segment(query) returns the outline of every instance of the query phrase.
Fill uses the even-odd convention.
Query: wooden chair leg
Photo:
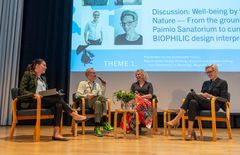
[[[118,113],[116,112],[115,111],[114,118],[114,138],[117,138],[117,117]]]
[[[213,139],[212,137],[213,141],[216,141],[216,121],[212,120],[212,133]]]
[[[82,135],[85,135],[85,121],[83,121],[82,124]],[[75,132],[76,132],[76,131],[75,130]]]
[[[140,138],[139,137],[139,119],[138,112],[134,113],[136,114],[136,139]]]
[[[182,120],[182,139],[185,140],[186,139],[185,135],[186,137],[186,130],[185,123],[185,119],[183,115]]]
[[[71,132],[75,138],[77,135],[78,127],[78,123],[76,123],[74,119],[72,119],[71,126]]]
[[[123,119],[124,133],[124,139],[126,136],[126,119],[127,113],[125,111],[123,114]]]
[[[40,140],[40,120],[36,120],[35,133],[36,133],[35,137],[36,135],[36,141],[39,142]]]
[[[155,121],[155,129],[156,127],[155,132],[158,132],[158,119],[157,108],[156,111],[155,118],[156,116]]]
[[[228,132],[228,135],[229,139],[232,139],[232,132],[231,128],[230,121],[229,119],[226,119],[226,124]]]
[[[156,127],[155,124],[156,126],[155,120],[156,122],[155,117],[156,119],[155,114],[155,110],[153,106],[153,110],[152,121],[152,131],[155,132],[156,128]]]
[[[167,120],[170,121],[171,119],[171,113],[169,111],[167,114]],[[168,135],[172,136],[171,135],[171,127],[169,126],[167,127],[168,131]]]
[[[163,123],[164,129],[164,135],[167,136],[168,135],[167,124],[167,111],[164,111],[164,117],[163,115],[164,119],[164,123],[163,121],[164,125]]]
[[[13,120],[12,125],[10,131],[10,139],[13,139],[13,137],[16,125],[16,120]]]
[[[200,135],[201,140],[203,140],[203,132],[202,123],[201,119],[198,119],[198,123]]]

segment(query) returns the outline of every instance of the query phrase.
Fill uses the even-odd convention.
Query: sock
[[[108,122],[107,118],[108,117],[104,116],[102,118],[102,123]]]
[[[95,127],[99,127],[100,125],[100,123],[99,122],[95,122]]]

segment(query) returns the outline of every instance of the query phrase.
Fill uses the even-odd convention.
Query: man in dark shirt
[[[196,139],[196,135],[194,131],[193,130],[193,125],[195,118],[195,117],[199,112],[201,110],[210,110],[211,108],[211,98],[215,97],[217,100],[216,99],[215,110],[218,111],[221,107],[224,111],[222,100],[229,100],[228,97],[228,85],[226,81],[219,78],[218,75],[218,69],[217,65],[213,64],[205,67],[205,71],[208,76],[210,80],[203,83],[202,89],[200,94],[196,94],[195,90],[191,90],[190,94],[189,92],[185,100],[180,109],[180,111],[176,117],[172,120],[167,123],[170,126],[178,126],[181,118],[184,114],[186,112],[188,112],[189,121],[188,122],[188,135],[187,139]]]

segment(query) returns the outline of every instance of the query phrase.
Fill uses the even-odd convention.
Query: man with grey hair
[[[102,80],[101,79],[101,84],[102,86],[96,82],[95,83],[96,75],[96,71],[92,68],[88,68],[85,73],[87,80],[83,81],[80,82],[76,93],[76,97],[79,98],[84,97],[86,100],[86,106],[93,109],[94,110],[95,118],[95,123],[94,134],[99,137],[102,137],[103,135],[101,130],[100,129],[100,125],[101,121],[103,122],[103,126],[104,130],[108,131],[112,131],[114,129],[113,128],[107,121],[107,120],[106,116],[102,115],[105,114],[107,112],[106,105],[106,99],[104,95],[105,94],[106,82]]]

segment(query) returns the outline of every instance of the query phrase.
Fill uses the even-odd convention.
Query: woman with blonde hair
[[[147,75],[143,69],[140,69],[135,72],[135,76],[137,81],[132,84],[131,87],[131,92],[135,93],[136,97],[135,96],[135,100],[129,102],[135,102],[137,111],[139,116],[140,128],[140,135],[141,133],[141,126],[143,125],[147,127],[147,128],[151,128],[152,122],[152,106],[151,102],[153,97],[153,87],[151,83],[147,81]],[[133,129],[134,129],[137,124],[135,124],[135,116],[129,114],[127,117],[128,124],[127,126],[127,130],[130,131]],[[122,122],[120,126],[123,128],[123,124]]]

